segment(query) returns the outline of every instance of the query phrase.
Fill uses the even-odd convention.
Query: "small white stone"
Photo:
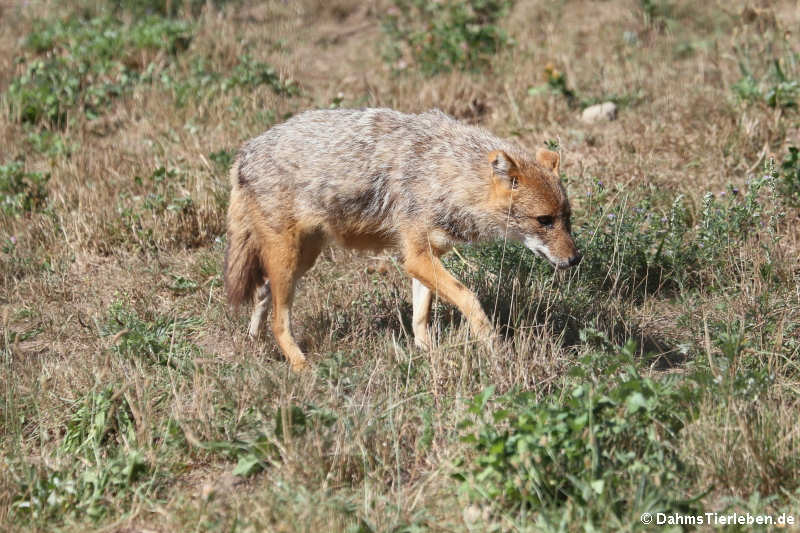
[[[604,120],[608,121],[615,120],[617,115],[617,106],[612,102],[605,102],[603,103],[594,105],[584,109],[581,116],[581,120],[586,123],[592,123]]]

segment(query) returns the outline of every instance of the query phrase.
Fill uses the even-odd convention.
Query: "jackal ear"
[[[558,177],[560,162],[560,157],[558,153],[544,148],[537,149],[536,157],[536,161],[547,169],[553,171]]]
[[[509,188],[513,189],[517,187],[517,181],[516,176],[518,168],[517,164],[504,150],[494,150],[487,155],[492,167],[494,175]]]

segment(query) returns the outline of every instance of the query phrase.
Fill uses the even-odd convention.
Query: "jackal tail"
[[[231,169],[231,178],[232,188],[228,213],[228,223],[227,244],[225,256],[224,277],[225,288],[228,300],[232,306],[237,307],[243,303],[251,301],[255,292],[264,282],[266,273],[263,267],[260,255],[261,251],[257,235],[252,226],[251,202],[247,200],[246,195],[237,184],[239,164],[236,160]]]

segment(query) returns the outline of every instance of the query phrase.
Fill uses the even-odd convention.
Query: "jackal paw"
[[[430,350],[433,344],[429,332],[426,331],[423,335],[423,333],[415,334],[414,339],[414,344],[417,349],[425,351]]]
[[[295,373],[303,373],[307,371],[311,368],[309,364],[303,356],[302,358],[298,358],[294,359],[289,362],[291,370]]]
[[[501,351],[504,347],[504,343],[499,334],[492,329],[484,332],[479,335],[479,339],[485,344],[490,353],[495,354]]]
[[[505,344],[498,334],[494,334],[484,340],[491,354],[495,355],[502,352],[506,348]]]

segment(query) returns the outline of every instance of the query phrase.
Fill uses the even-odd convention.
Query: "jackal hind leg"
[[[493,327],[476,296],[460,282],[445,268],[437,257],[423,246],[416,247],[408,246],[405,251],[405,269],[409,274],[446,301],[456,306],[467,319],[473,333],[479,338],[486,342],[490,349],[494,350],[497,343],[497,338]]]
[[[267,310],[268,305],[271,299],[271,294],[269,280],[266,280],[264,284],[259,288],[255,296],[255,302],[253,311],[251,315],[248,332],[251,338],[256,338],[258,335],[263,317]]]
[[[263,259],[267,266],[272,300],[272,308],[271,327],[277,342],[287,359],[293,371],[298,372],[308,369],[308,364],[292,333],[291,326],[291,312],[296,283],[304,273],[312,267],[322,248],[324,241],[322,237],[316,234],[310,235],[282,235],[276,246],[271,246]]]
[[[432,291],[416,278],[412,278],[412,299],[413,307],[412,326],[415,344],[419,349],[426,350],[432,346],[432,339],[428,325],[430,312],[432,301]]]

